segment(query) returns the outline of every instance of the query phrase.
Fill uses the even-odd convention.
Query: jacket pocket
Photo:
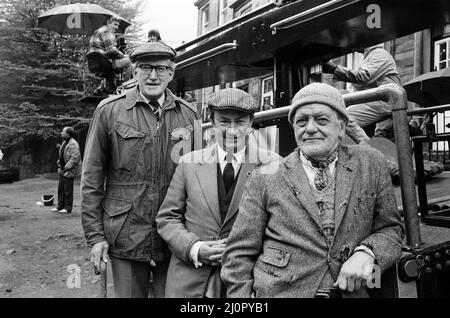
[[[281,277],[283,269],[288,265],[291,255],[291,253],[277,248],[269,247],[264,250],[264,252],[259,258],[255,265],[259,270],[273,277]]]
[[[114,125],[114,130],[116,134],[116,146],[113,151],[116,161],[117,168],[126,170],[131,172],[135,166],[138,158],[139,154],[142,150],[144,143],[145,134],[134,127],[128,125],[117,121]]]
[[[132,208],[132,202],[120,198],[106,197],[105,198],[102,203],[103,208],[104,212],[103,219],[104,231],[107,241],[111,246],[116,247],[116,241],[118,237],[120,232],[129,232],[124,228],[124,224],[128,216],[129,212]],[[120,245],[125,245],[126,241],[125,243]]]

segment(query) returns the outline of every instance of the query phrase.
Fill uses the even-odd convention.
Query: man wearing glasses
[[[131,53],[130,58],[135,64],[135,75],[138,85],[124,94],[103,100],[95,111],[86,142],[86,146],[81,185],[82,200],[81,201],[82,223],[86,238],[91,247],[91,260],[98,272],[110,258],[116,297],[148,297],[150,288],[149,282],[153,281],[151,294],[156,297],[163,297],[168,263],[169,251],[157,233],[155,217],[164,198],[177,164],[171,157],[172,148],[179,142],[189,143],[191,150],[193,145],[193,132],[194,121],[198,118],[195,108],[174,95],[167,88],[168,83],[172,80],[175,70],[174,58],[176,54],[173,49],[162,42],[147,42]]]

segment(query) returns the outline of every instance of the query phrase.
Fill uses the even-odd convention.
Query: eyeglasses
[[[136,67],[138,67],[142,70],[143,74],[147,75],[147,76],[151,74],[154,69],[158,75],[163,76],[168,74],[169,72],[170,71],[174,69],[170,68],[172,67],[161,65],[141,64]]]

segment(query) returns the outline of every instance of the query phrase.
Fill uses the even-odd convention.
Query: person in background
[[[368,48],[364,50],[364,57],[362,62],[358,69],[352,70],[336,64],[330,61],[321,64],[323,73],[329,73],[334,75],[332,79],[352,83],[356,91],[364,90],[377,87],[381,85],[391,83],[400,85],[401,83],[399,75],[395,61],[391,54],[385,50],[383,44],[379,44]],[[349,121],[345,132],[357,143],[370,140],[370,139],[362,128],[370,125],[376,122],[376,127],[374,137],[380,136],[388,139],[394,141],[392,114],[392,106],[389,102],[381,101],[375,101],[349,106],[346,110],[349,117]]]
[[[73,127],[64,127],[61,133],[62,140],[62,144],[59,150],[59,157],[57,162],[59,179],[58,188],[58,202],[57,206],[50,211],[66,214],[72,212],[73,204],[73,191],[74,177],[78,174],[80,166],[81,156],[78,143],[74,138],[75,134]]]
[[[117,41],[114,33],[118,30],[120,22],[118,18],[112,16],[107,19],[106,24],[95,31],[91,37],[89,43],[89,51],[87,55],[88,66],[90,71],[94,73],[99,73],[106,76],[106,83],[104,83],[94,91],[94,95],[102,94],[103,92],[110,93],[114,92],[114,73],[123,71],[132,65],[129,56],[121,52],[117,47]]]
[[[148,33],[148,42],[161,41],[161,37],[159,31],[156,29],[150,29]]]

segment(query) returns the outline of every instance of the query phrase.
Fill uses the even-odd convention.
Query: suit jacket
[[[326,271],[330,268],[333,279],[337,279],[341,267],[356,246],[364,244],[371,248],[382,271],[394,264],[401,255],[401,246],[403,231],[390,177],[381,154],[364,146],[340,146],[336,168],[335,209],[335,234],[329,250],[321,226],[318,208],[313,198],[308,180],[301,163],[298,149],[280,162],[278,171],[272,174],[262,174],[257,171],[253,173],[246,186],[235,224],[228,239],[227,246],[223,259],[221,276],[227,288],[227,297],[249,297],[254,293],[256,297],[313,297]],[[367,290],[361,289],[352,293],[343,293],[343,297],[368,297]]]
[[[220,275],[216,268],[206,265],[196,268],[190,258],[189,253],[193,244],[198,241],[218,240],[228,237],[237,214],[245,184],[252,170],[280,157],[276,154],[265,150],[249,147],[247,152],[246,161],[241,165],[235,189],[226,217],[222,224],[219,208],[217,174],[216,143],[207,148],[193,152],[182,157],[173,177],[165,198],[161,206],[156,219],[159,234],[167,243],[172,253],[167,276],[166,289],[166,297],[204,297],[209,277],[214,269]],[[218,295],[221,286],[216,285]]]
[[[65,165],[63,168],[60,164],[58,158],[57,164],[60,169],[64,171],[63,176],[67,178],[73,178],[78,175],[79,175],[81,166],[80,161],[81,163],[81,156],[78,143],[74,138],[70,138],[65,148],[63,156],[64,156]],[[59,150],[59,154],[62,150],[62,146]]]

